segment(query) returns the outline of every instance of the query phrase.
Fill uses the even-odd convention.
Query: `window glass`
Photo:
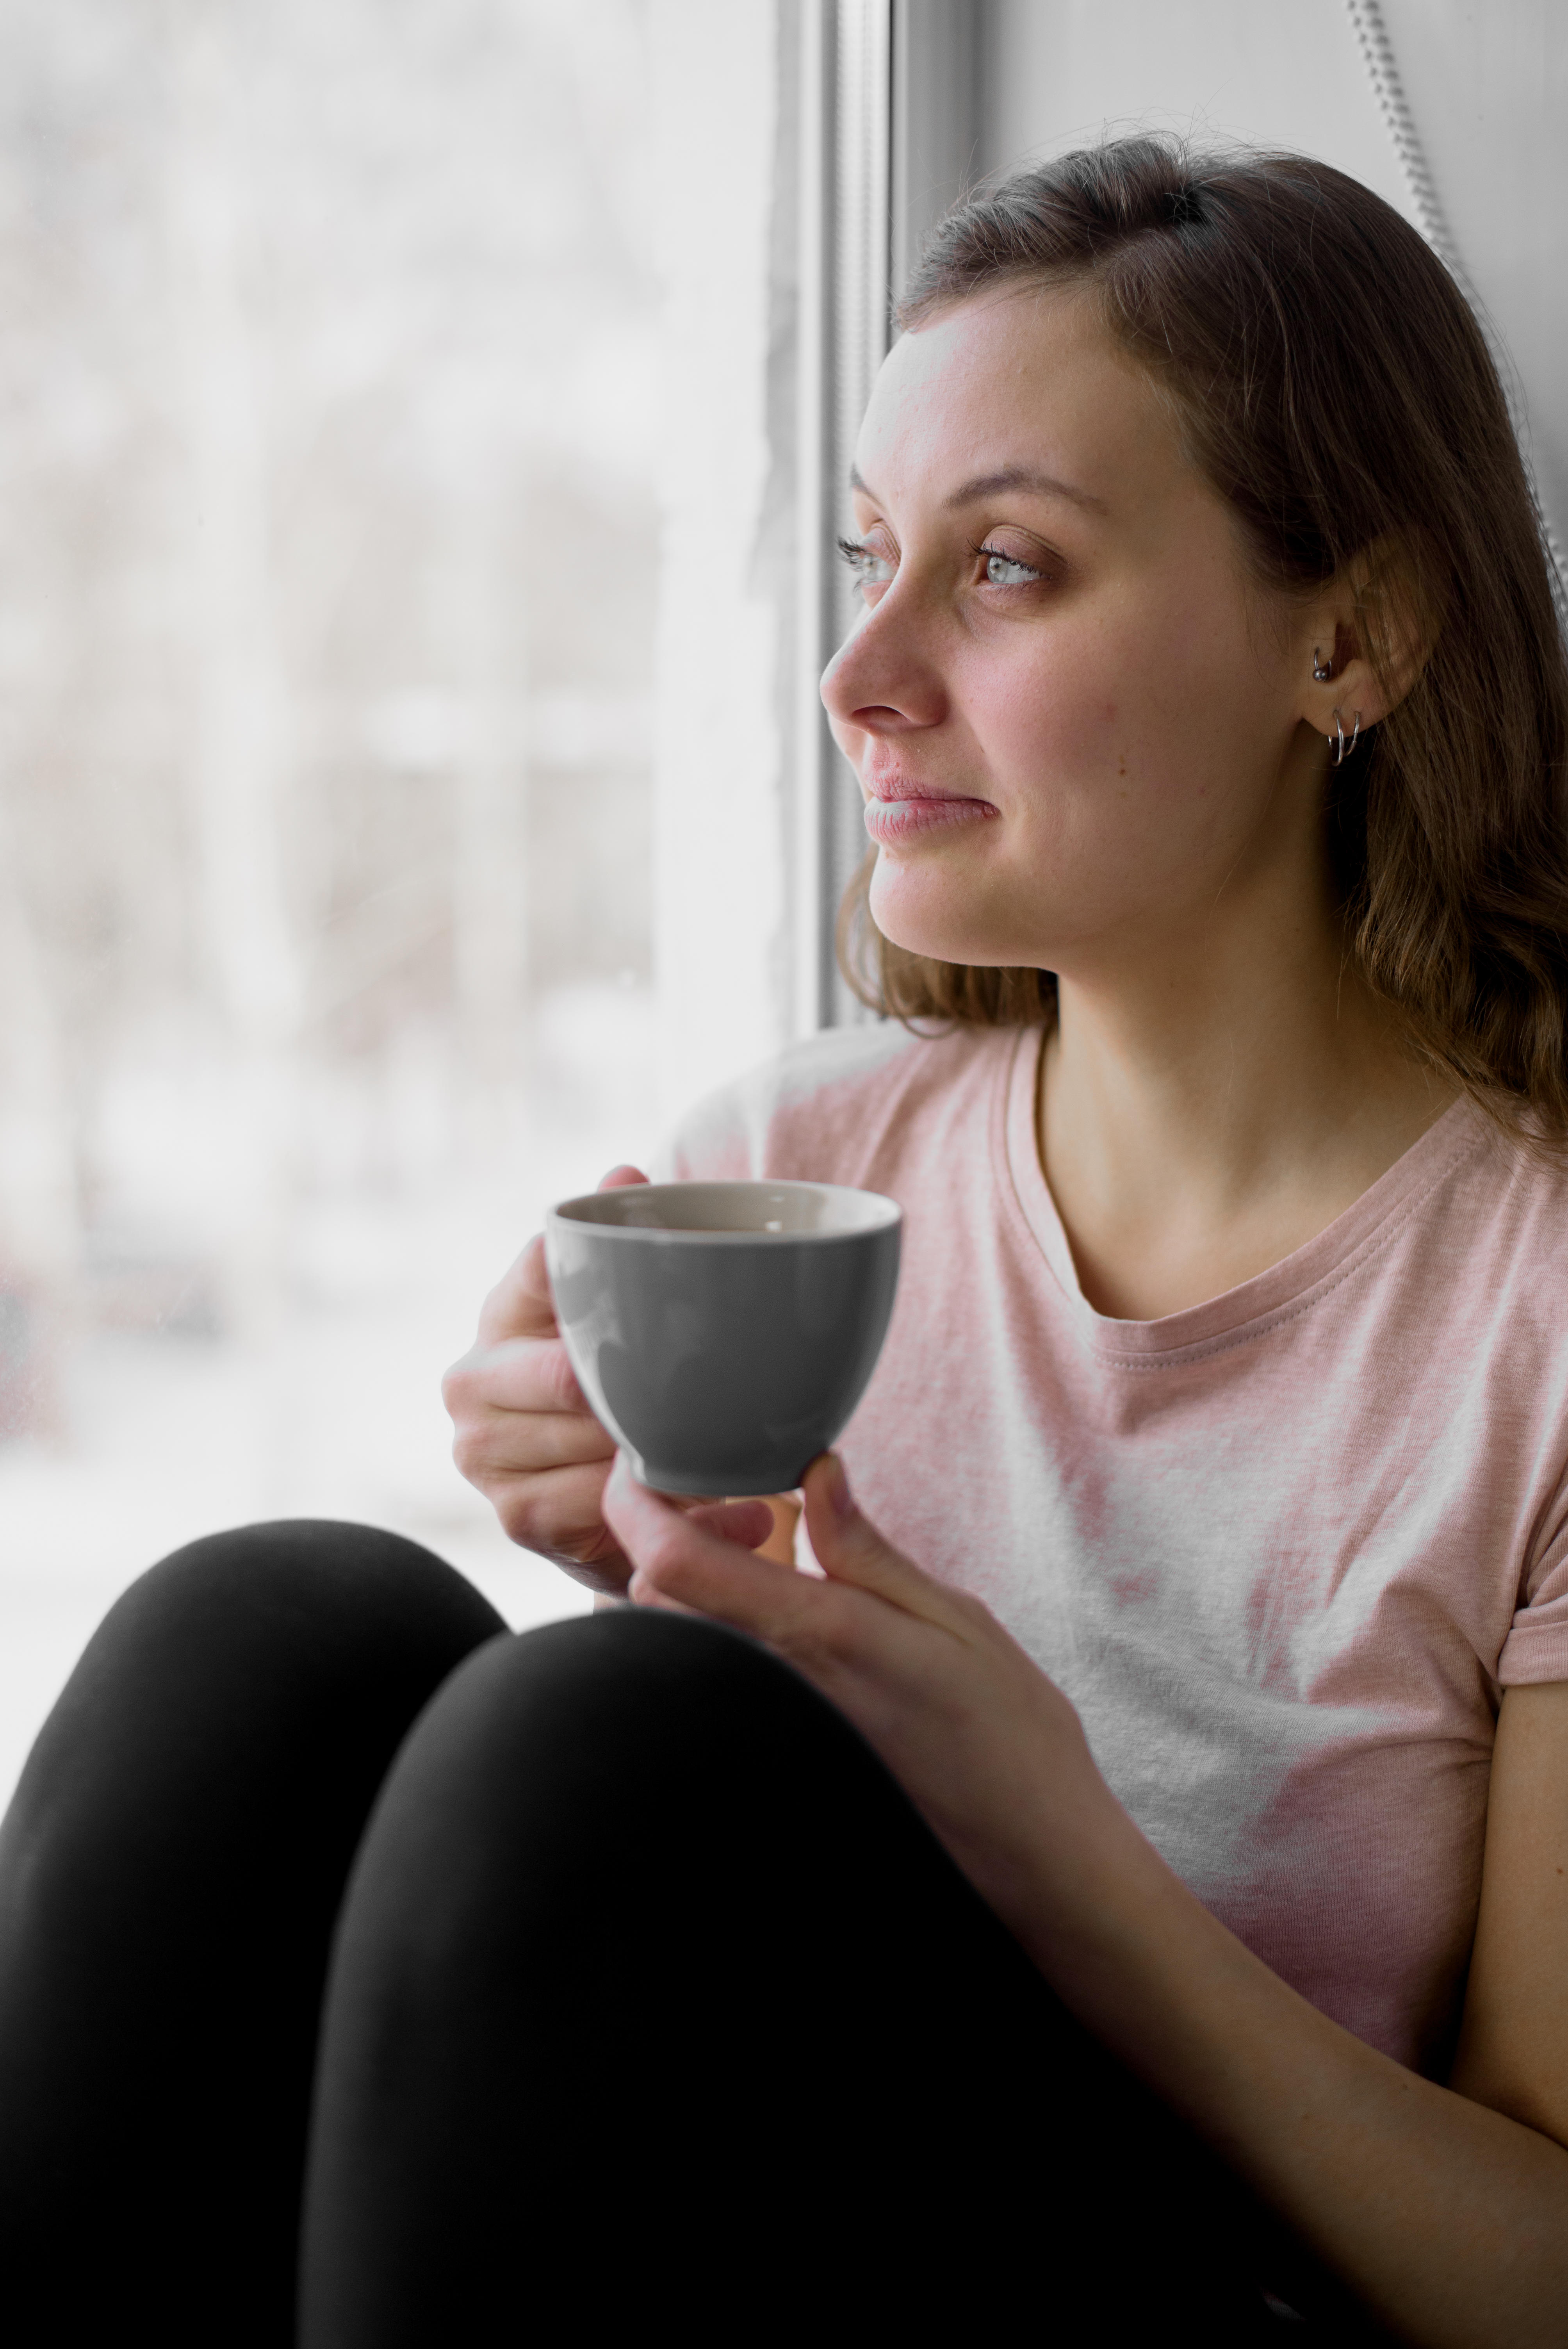
[[[479,1578],[515,1621],[572,1609],[573,1588],[509,1547],[450,1466],[438,1372],[469,1341],[476,1303],[551,1198],[647,1143],[650,1127],[649,717],[655,538],[651,444],[654,280],[645,229],[645,30],[635,0],[454,0],[408,8],[377,0],[12,0],[0,17],[0,1794],[83,1640],[118,1588],[160,1553],[219,1524],[293,1513],[362,1516],[421,1537]]]

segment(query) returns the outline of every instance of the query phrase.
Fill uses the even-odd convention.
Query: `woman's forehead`
[[[950,497],[966,481],[1033,474],[1070,487],[1088,503],[1106,502],[1127,476],[1189,470],[1168,408],[1147,378],[1117,346],[1082,289],[1032,285],[1007,288],[956,305],[899,339],[882,363],[857,444],[856,465],[863,482],[877,498]]]

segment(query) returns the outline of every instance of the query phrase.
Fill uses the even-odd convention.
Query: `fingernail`
[[[855,1513],[855,1505],[850,1490],[846,1473],[840,1455],[831,1453],[827,1455],[830,1464],[828,1482],[828,1498],[834,1512],[839,1517],[847,1519]]]

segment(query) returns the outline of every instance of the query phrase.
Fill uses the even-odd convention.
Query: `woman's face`
[[[898,945],[949,961],[1080,970],[1171,949],[1282,858],[1306,872],[1315,856],[1325,743],[1303,723],[1311,647],[1245,576],[1237,529],[1222,502],[1184,456],[1170,410],[1073,291],[1031,287],[974,299],[900,340],[882,369],[858,442],[854,503],[864,615],[824,676],[822,691],[836,738],[859,774],[878,858],[870,903],[879,927]]]

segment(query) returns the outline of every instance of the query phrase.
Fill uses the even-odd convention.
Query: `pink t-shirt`
[[[1568,1679],[1568,1175],[1537,1165],[1460,1103],[1326,1231],[1268,1271],[1196,1308],[1146,1323],[1103,1318],[1084,1299],[1035,1145],[1038,1031],[962,1031],[930,1040],[885,1025],[818,1038],[700,1106],[676,1137],[675,1173],[829,1179],[892,1194],[905,1210],[901,1285],[884,1354],[841,1445],[859,1500],[889,1537],[930,1572],[980,1597],[1074,1702],[1105,1777],[1143,1831],[1214,1915],[1319,2009],[1405,2064],[1440,2075],[1448,2064],[1475,1921],[1495,1720],[1502,1686]]]

